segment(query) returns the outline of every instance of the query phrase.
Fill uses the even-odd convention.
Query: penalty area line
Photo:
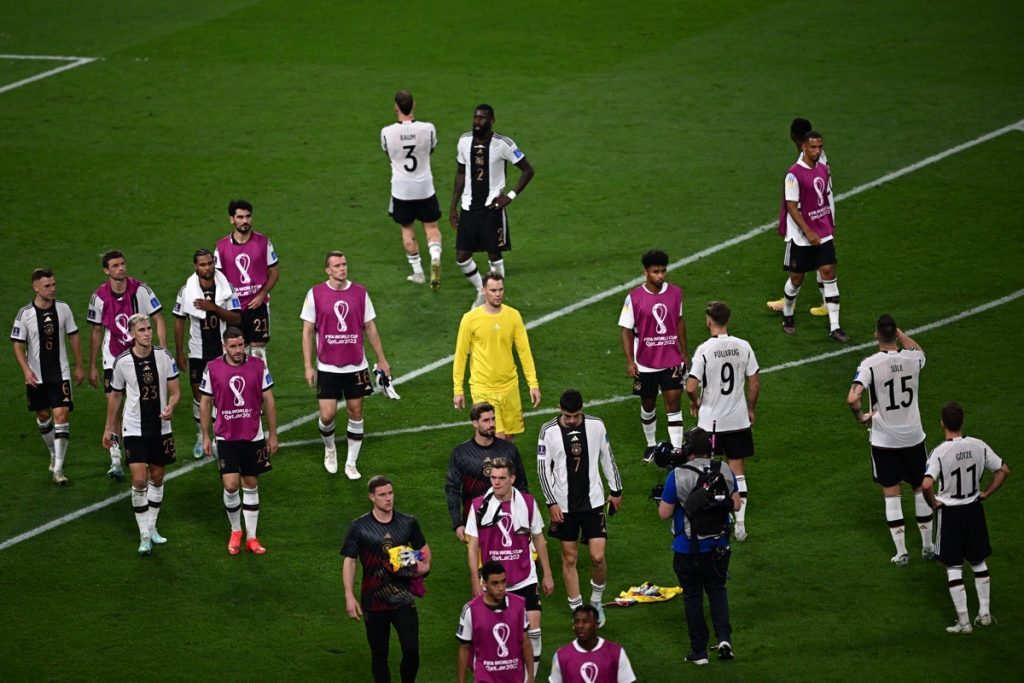
[[[62,65],[18,81],[0,86],[0,94],[58,74],[97,61],[98,58],[90,57],[32,55],[0,54],[0,59],[30,61],[36,60],[55,61],[64,61],[68,63]]]

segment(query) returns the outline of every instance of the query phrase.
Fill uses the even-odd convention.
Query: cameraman
[[[727,520],[719,534],[697,537],[697,547],[693,547],[690,520],[683,507],[703,472],[712,469],[710,435],[703,429],[695,428],[688,433],[683,451],[687,459],[685,465],[677,462],[666,479],[659,508],[659,516],[663,519],[673,518],[673,534],[674,568],[684,592],[685,613],[691,644],[691,651],[684,659],[698,665],[708,665],[708,647],[709,633],[704,616],[702,591],[707,591],[717,643],[718,658],[724,660],[733,659],[726,583],[731,552],[729,544],[729,525]],[[741,504],[734,473],[717,463],[728,487],[733,510],[739,510]]]

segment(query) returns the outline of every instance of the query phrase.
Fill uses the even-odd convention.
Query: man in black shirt
[[[415,680],[419,664],[418,637],[418,616],[415,605],[415,597],[422,594],[422,579],[430,570],[431,553],[415,517],[394,511],[394,493],[391,481],[380,474],[370,479],[368,489],[373,509],[350,524],[341,549],[343,560],[343,580],[347,615],[356,620],[363,618],[370,647],[373,680],[377,683],[390,681],[388,658],[391,624],[398,633],[402,654],[400,669],[402,683],[410,683]],[[357,558],[363,568],[360,599],[356,599],[354,588]],[[395,569],[390,550],[401,546],[406,546],[396,559],[401,566]]]
[[[471,407],[470,416],[475,432],[472,438],[454,448],[451,455],[445,483],[445,493],[453,530],[460,541],[466,542],[464,531],[466,517],[473,499],[484,494],[490,487],[490,464],[497,457],[505,458],[513,466],[514,486],[522,493],[528,493],[526,475],[517,447],[510,441],[496,438],[495,408],[488,402],[478,402]]]

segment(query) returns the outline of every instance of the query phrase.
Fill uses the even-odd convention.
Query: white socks
[[[643,431],[648,447],[656,445],[656,409],[648,412],[641,407],[640,414]]]
[[[242,487],[242,512],[245,522],[247,540],[256,537],[259,511],[259,500],[258,487],[251,489]]]
[[[363,420],[355,420],[349,419],[347,426],[347,453],[346,466],[355,466],[358,459],[363,439],[364,431],[364,424]]]
[[[483,285],[481,276],[473,259],[470,258],[464,262],[457,262],[457,264],[475,291],[479,292]]]
[[[885,496],[885,512],[891,535],[895,545],[897,556],[907,554],[905,534],[905,528],[900,496]]]

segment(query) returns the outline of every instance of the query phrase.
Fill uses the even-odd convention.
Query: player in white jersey
[[[115,400],[108,403],[107,417],[103,437],[103,445],[109,449],[113,434],[122,434],[126,461],[129,466],[132,483],[132,504],[140,535],[139,555],[150,555],[153,544],[163,544],[167,541],[156,529],[157,518],[163,501],[165,467],[175,461],[175,449],[171,426],[171,417],[180,397],[177,366],[167,349],[152,344],[152,324],[148,315],[136,314],[129,317],[128,326],[134,345],[115,359],[111,380],[111,387]],[[123,416],[119,414],[123,397],[124,401]]]
[[[921,490],[926,460],[925,436],[918,407],[919,375],[925,364],[925,354],[916,342],[899,329],[891,315],[881,315],[876,324],[875,337],[879,344],[879,351],[862,361],[858,368],[847,398],[848,404],[857,421],[869,427],[874,481],[882,487],[886,517],[896,549],[891,563],[905,566],[908,561],[901,498],[901,482],[905,481],[913,488],[917,523],[922,536],[922,558],[934,558],[932,539],[932,511]],[[862,409],[861,396],[868,389],[870,409],[866,414]]]
[[[758,362],[749,343],[737,337],[729,336],[727,327],[732,313],[725,303],[712,301],[708,305],[706,311],[706,324],[712,337],[695,349],[685,389],[691,400],[690,412],[698,421],[698,426],[712,435],[712,451],[714,455],[724,455],[735,477],[742,505],[736,513],[735,537],[739,541],[746,540],[745,517],[748,493],[744,461],[755,454],[751,427],[755,420],[755,411],[760,389]]]
[[[802,141],[805,135],[814,128],[808,119],[798,117],[791,122],[790,131],[790,139],[795,145],[798,153],[797,162],[802,158]],[[820,306],[812,306],[809,310],[812,316],[823,317],[828,315],[827,303],[825,298],[823,277],[819,269],[816,273],[817,284],[822,301]],[[784,309],[785,299],[780,299],[767,302],[767,306],[773,311],[780,312]],[[832,214],[835,215],[834,197],[830,183],[828,195],[830,199]],[[823,150],[817,162],[828,166],[828,158]]]
[[[958,403],[952,401],[945,404],[940,415],[945,441],[933,450],[929,459],[923,485],[923,491],[930,505],[937,510],[938,522],[937,556],[946,568],[949,590],[957,615],[957,622],[945,630],[957,634],[972,633],[967,604],[967,595],[963,580],[963,562],[965,558],[971,565],[979,601],[979,611],[974,623],[979,626],[989,626],[996,622],[990,612],[990,576],[985,560],[992,552],[982,503],[1001,487],[1009,473],[1009,468],[987,443],[976,438],[963,436],[964,410]],[[985,469],[994,473],[987,486],[982,490],[981,483]]]
[[[414,221],[419,220],[423,225],[431,261],[430,287],[436,292],[440,286],[440,262],[442,251],[442,240],[438,223],[441,213],[434,189],[430,160],[437,143],[436,129],[433,124],[416,120],[414,112],[415,102],[410,92],[403,90],[396,93],[394,108],[398,121],[381,129],[381,146],[390,159],[392,168],[389,214],[401,227],[403,244],[412,273],[406,280],[416,284],[423,284],[425,280],[418,244],[414,230]]]
[[[242,317],[240,300],[235,290],[223,274],[215,268],[215,259],[212,252],[204,248],[196,251],[193,256],[194,272],[179,291],[172,313],[175,319],[174,334],[177,364],[180,369],[187,369],[192,393],[192,413],[197,432],[197,439],[193,448],[193,458],[198,459],[203,457],[203,441],[204,431],[201,424],[199,388],[207,362],[221,356],[223,352],[222,335],[228,325],[237,326],[241,324]],[[186,355],[184,337],[186,320],[189,325],[189,338]]]
[[[54,483],[61,485],[68,484],[63,469],[69,438],[69,414],[73,409],[71,386],[71,370],[68,362],[65,339],[70,343],[75,359],[75,382],[80,385],[85,377],[78,331],[71,309],[66,303],[55,299],[56,281],[52,270],[38,268],[32,272],[33,301],[20,310],[14,322],[10,336],[15,357],[23,373],[29,410],[36,413],[37,425],[50,455],[50,469]]]
[[[457,230],[456,247],[457,264],[478,295],[473,307],[483,305],[482,279],[473,258],[473,252],[488,252],[490,270],[505,275],[502,253],[511,249],[511,241],[505,209],[525,188],[534,176],[534,169],[513,140],[493,132],[494,110],[489,104],[480,104],[474,110],[472,132],[462,134],[457,146],[457,166],[449,216],[451,227]],[[521,173],[514,189],[505,195],[506,169],[508,161],[517,166]],[[470,181],[466,183],[468,165]]]

